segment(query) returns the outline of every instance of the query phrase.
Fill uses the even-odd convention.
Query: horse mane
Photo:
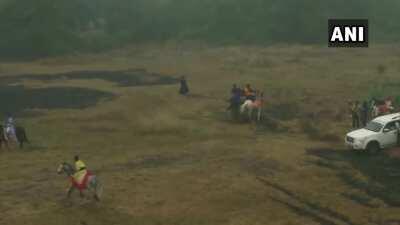
[[[70,170],[68,171],[72,173],[72,174],[76,172],[73,166],[70,164],[66,162],[63,162],[62,165],[63,165],[65,169]]]

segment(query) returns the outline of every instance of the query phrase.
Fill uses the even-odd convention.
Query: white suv
[[[345,138],[345,144],[350,148],[356,150],[366,150],[370,152],[376,152],[381,149],[394,146],[397,144],[398,132],[398,127],[400,124],[400,113],[396,113],[378,117],[368,123],[364,128],[352,131],[347,134]]]

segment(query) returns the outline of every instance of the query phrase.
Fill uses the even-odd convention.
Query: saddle
[[[79,177],[78,180],[75,176],[71,176],[71,182],[73,185],[75,187],[81,191],[87,188],[88,184],[89,177],[93,175],[90,171],[85,171],[85,172],[82,176],[84,177]]]

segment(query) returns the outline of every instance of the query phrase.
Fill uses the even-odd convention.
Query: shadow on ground
[[[374,155],[343,150],[327,149],[316,148],[316,149],[307,149],[308,154],[317,157],[317,159],[310,162],[318,166],[328,168],[336,171],[338,175],[345,183],[358,192],[365,193],[365,195],[347,193],[343,193],[343,196],[352,200],[362,205],[372,207],[380,207],[374,203],[373,199],[378,199],[382,201],[387,205],[393,207],[400,207],[400,163],[399,159],[390,157],[389,155],[383,152],[379,154]]]

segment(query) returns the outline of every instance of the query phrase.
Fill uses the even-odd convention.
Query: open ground
[[[350,121],[346,100],[365,99],[374,90],[385,86],[395,90],[400,86],[400,46],[374,46],[368,49],[331,49],[323,47],[301,46],[252,47],[246,46],[215,47],[189,43],[178,45],[173,44],[134,46],[100,55],[77,55],[37,60],[30,62],[0,62],[1,112],[16,112],[18,123],[25,126],[32,143],[23,150],[11,149],[0,149],[0,224],[20,225],[81,225],[169,224],[214,225],[220,224],[239,225],[259,224],[388,225],[400,224],[400,161],[384,153],[376,155],[358,154],[346,150],[343,145],[344,134],[349,130]],[[98,176],[104,185],[102,201],[97,203],[88,199],[82,200],[75,194],[72,199],[66,199],[67,178],[56,174],[57,165],[65,160],[71,162],[75,153],[79,155]],[[267,120],[260,124],[231,122],[227,117],[226,107],[232,83],[243,85],[249,83],[266,93],[265,113]],[[180,75],[186,75],[191,91],[190,97],[179,96],[176,80]]]

